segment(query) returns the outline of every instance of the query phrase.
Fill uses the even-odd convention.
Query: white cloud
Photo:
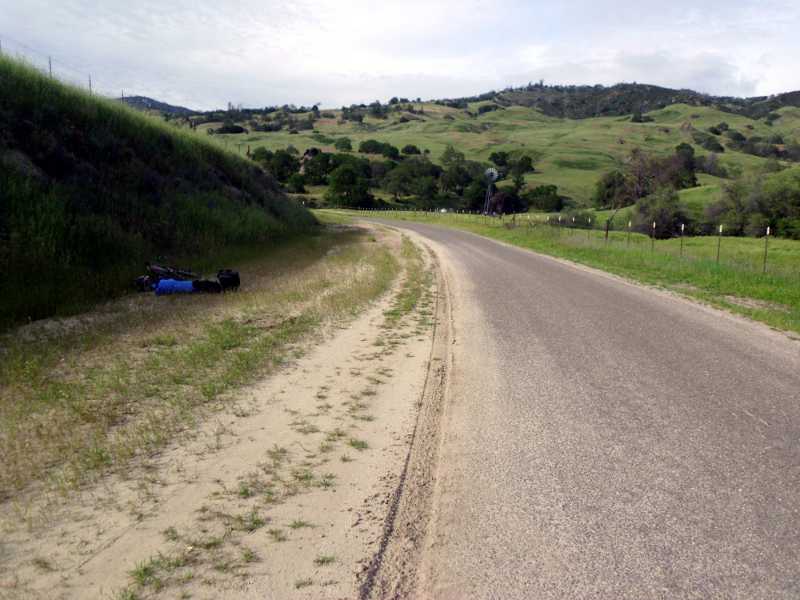
[[[108,93],[140,93],[171,102],[201,108],[223,106],[228,100],[249,105],[322,102],[330,107],[391,96],[454,97],[542,78],[552,83],[612,83],[632,80],[676,87],[689,87],[715,94],[766,94],[800,88],[800,76],[792,62],[799,53],[800,7],[785,0],[672,0],[575,0],[558,3],[540,1],[412,0],[397,2],[366,0],[275,1],[149,0],[61,0],[57,3],[41,0],[0,0],[0,37],[9,36],[83,73],[91,72],[96,85]]]

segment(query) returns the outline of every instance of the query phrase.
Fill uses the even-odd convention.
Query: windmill
[[[491,167],[486,170],[484,175],[487,182],[487,188],[483,212],[484,214],[488,214],[489,210],[490,201],[492,196],[492,188],[494,183],[499,177],[498,171],[493,167]]]

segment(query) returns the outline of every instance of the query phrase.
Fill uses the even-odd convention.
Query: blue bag
[[[155,293],[157,296],[173,294],[177,294],[194,293],[194,287],[192,281],[184,281],[172,279],[161,279],[155,289]]]

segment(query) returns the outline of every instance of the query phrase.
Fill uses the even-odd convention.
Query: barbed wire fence
[[[125,98],[125,89],[115,90],[97,77],[90,66],[78,64],[77,60],[68,60],[47,49],[35,47],[3,32],[0,32],[0,55],[10,57],[38,70],[48,76],[61,82],[81,88],[92,94],[109,98]]]
[[[712,267],[724,267],[738,271],[762,275],[796,278],[800,273],[800,262],[777,264],[772,261],[773,245],[782,241],[774,236],[769,227],[761,239],[727,235],[723,227],[717,227],[713,234],[682,235],[661,239],[654,236],[655,226],[647,233],[632,226],[629,220],[624,228],[604,230],[593,218],[579,219],[549,215],[524,213],[505,215],[487,215],[477,211],[402,208],[355,209],[377,217],[459,224],[474,224],[488,227],[519,231],[524,235],[538,236],[560,245],[634,254],[686,264],[702,264]],[[737,247],[739,241],[745,241],[749,247],[745,250]]]
[[[19,61],[62,83],[74,86],[82,89],[93,95],[115,100],[134,96],[126,93],[126,89],[122,87],[118,90],[95,77],[95,72],[90,66],[78,64],[78,60],[72,60],[68,62],[54,53],[42,48],[37,48],[28,43],[19,40],[0,31],[0,56],[10,57]],[[206,141],[226,150],[244,156],[248,145],[244,143],[229,142],[228,138],[218,139],[214,136],[201,136]]]

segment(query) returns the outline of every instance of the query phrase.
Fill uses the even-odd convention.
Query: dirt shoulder
[[[419,566],[429,539],[437,475],[448,379],[452,369],[452,355],[451,351],[453,327],[448,279],[440,263],[441,256],[434,253],[421,236],[408,232],[408,236],[418,245],[425,248],[430,262],[435,268],[434,272],[437,292],[434,310],[435,318],[429,365],[409,451],[392,502],[378,553],[374,556],[361,582],[360,599],[365,600],[415,597],[418,589]]]
[[[432,389],[432,355],[437,285],[432,257],[396,233],[382,233],[404,265],[403,274],[389,294],[353,321],[296,348],[295,358],[268,378],[235,392],[236,399],[203,420],[188,437],[163,449],[153,460],[105,477],[65,499],[31,498],[24,504],[6,502],[2,508],[3,541],[0,545],[0,598],[353,598],[373,584],[391,532],[403,483],[417,462],[408,453],[427,416],[426,390]],[[25,515],[52,506],[48,519],[31,519]]]

